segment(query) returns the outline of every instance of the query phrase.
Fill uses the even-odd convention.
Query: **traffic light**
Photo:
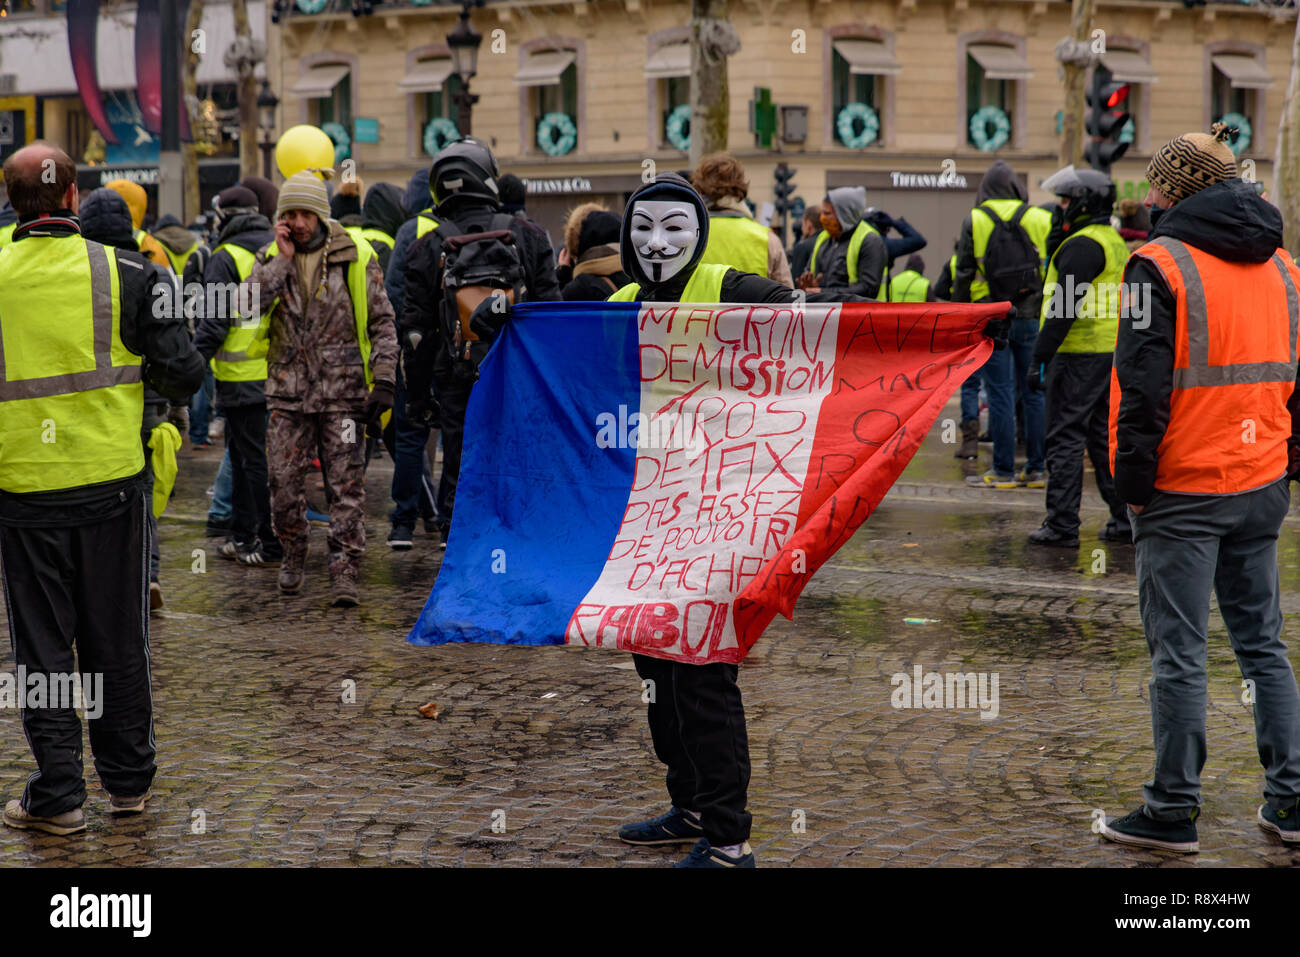
[[[1109,176],[1111,165],[1126,152],[1130,143],[1121,140],[1124,128],[1131,117],[1126,108],[1131,88],[1130,84],[1113,81],[1108,71],[1097,69],[1093,75],[1091,86],[1086,92],[1087,108],[1085,125],[1086,131],[1092,138],[1085,148],[1085,158],[1091,167]]]
[[[793,177],[797,171],[788,167],[786,163],[782,162],[777,164],[774,173],[775,182],[774,187],[774,200],[775,222],[779,230],[777,234],[780,238],[784,247],[787,215],[793,204],[791,198],[797,187],[793,181]]]

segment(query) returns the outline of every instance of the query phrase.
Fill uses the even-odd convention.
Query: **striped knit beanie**
[[[1227,138],[1238,131],[1221,123],[1214,123],[1209,134],[1199,132],[1184,134],[1168,142],[1155,153],[1146,172],[1146,179],[1172,201],[1176,203],[1209,186],[1237,177],[1235,158],[1227,142]]]
[[[278,220],[287,211],[296,209],[314,212],[322,221],[330,219],[330,205],[325,183],[311,170],[303,170],[288,178],[279,191],[275,216]]]

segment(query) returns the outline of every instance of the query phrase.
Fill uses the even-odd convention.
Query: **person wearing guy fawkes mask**
[[[750,771],[748,742],[736,664],[687,664],[633,654],[638,676],[655,682],[656,697],[647,710],[656,755],[667,765],[667,784],[672,807],[659,817],[621,827],[619,838],[632,845],[694,844],[691,854],[676,865],[686,867],[753,867],[755,858],[748,842],[752,817],[746,809]],[[703,199],[683,177],[668,172],[631,195],[621,229],[620,253],[623,270],[634,280],[610,296],[610,301],[729,303],[767,303],[867,301],[849,293],[801,293],[775,281],[721,264],[699,264],[708,242],[709,215]],[[476,309],[470,324],[483,339],[493,339],[508,318],[508,312],[493,312],[486,303]]]
[[[1116,197],[1115,185],[1106,175],[1091,169],[1075,170],[1072,164],[1052,175],[1042,185],[1059,197],[1047,243],[1049,257],[1039,327],[1027,379],[1031,388],[1046,389],[1045,443],[1048,478],[1046,489],[1047,518],[1028,538],[1031,544],[1077,548],[1085,450],[1093,465],[1099,491],[1111,511],[1111,519],[1098,536],[1103,540],[1131,542],[1131,528],[1125,507],[1116,494],[1109,463],[1108,426],[1111,369],[1119,319],[1119,292],[1129,251],[1110,221]]]

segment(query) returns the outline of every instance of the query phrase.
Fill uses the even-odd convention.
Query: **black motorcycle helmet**
[[[435,207],[469,198],[499,204],[500,198],[497,180],[499,173],[497,163],[490,149],[481,141],[467,137],[447,145],[435,157],[430,168],[429,189]]]
[[[1116,185],[1107,175],[1092,169],[1077,170],[1071,164],[1042,182],[1042,187],[1070,201],[1062,212],[1063,223],[1072,224],[1094,221],[1107,218],[1112,214],[1117,197]]]

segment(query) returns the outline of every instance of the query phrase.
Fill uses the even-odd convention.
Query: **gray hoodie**
[[[819,288],[849,293],[871,299],[884,295],[886,291],[880,288],[880,283],[887,261],[887,251],[883,238],[877,233],[867,234],[859,252],[856,284],[850,282],[847,262],[849,246],[855,229],[862,220],[867,208],[866,191],[864,187],[841,187],[829,190],[827,197],[841,225],[841,233],[838,239],[828,239],[817,254],[817,272],[823,276]]]

